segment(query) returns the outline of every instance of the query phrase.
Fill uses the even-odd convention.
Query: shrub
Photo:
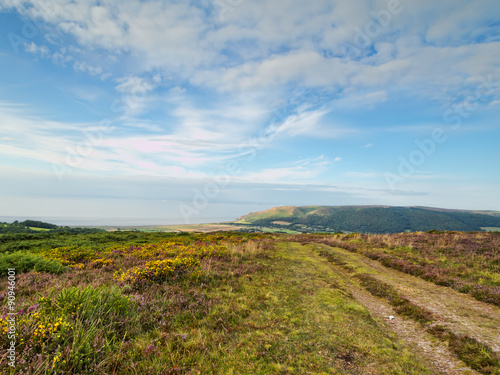
[[[193,271],[200,268],[200,261],[191,257],[178,257],[174,259],[151,261],[140,266],[136,266],[126,271],[120,271],[115,272],[114,277],[117,281],[131,284],[152,283],[160,283],[168,280],[169,279],[175,279],[181,277],[189,271]]]
[[[475,299],[500,306],[500,286],[494,286],[480,285],[476,284],[471,290],[470,293]]]
[[[2,275],[6,275],[9,268],[15,268],[17,273],[27,272],[33,270],[40,272],[46,272],[58,274],[62,273],[67,267],[64,266],[56,260],[48,259],[42,256],[23,252],[15,252],[13,253],[6,253],[0,254],[0,272]]]
[[[116,323],[115,319],[117,316],[126,315],[131,303],[129,297],[123,295],[120,289],[116,287],[108,288],[93,288],[89,286],[84,289],[74,287],[62,290],[54,300],[55,303],[64,315],[75,316],[75,319],[84,321],[87,320],[99,320],[106,325],[113,325]]]
[[[135,304],[116,287],[93,288],[89,286],[83,289],[76,287],[64,289],[53,297],[53,291],[46,297],[39,298],[37,304],[19,312],[17,318],[17,331],[19,335],[17,346],[19,354],[17,371],[21,373],[29,373],[36,368],[35,373],[102,373],[100,366],[106,363],[107,359],[120,348],[121,344],[127,336],[126,327],[130,327],[136,313]],[[4,332],[7,324],[7,314],[0,318],[0,332]],[[7,335],[0,335],[0,345],[6,346]]]
[[[461,336],[450,334],[448,338],[450,349],[456,353],[458,357],[472,368],[484,374],[498,374],[498,370],[500,366],[500,363],[491,348],[468,336]]]
[[[491,348],[466,335],[458,335],[452,332],[447,328],[441,325],[435,325],[427,329],[427,331],[442,340],[447,341],[450,349],[467,365],[483,374],[493,375],[495,374],[499,374],[500,363],[499,359],[495,354]]]

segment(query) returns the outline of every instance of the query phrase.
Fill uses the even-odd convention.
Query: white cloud
[[[496,24],[498,19],[493,10],[499,5],[493,1],[483,1],[477,2],[464,2],[458,6],[447,9],[446,15],[442,14],[438,14],[435,21],[427,28],[426,39],[430,42],[439,45],[460,45],[465,43],[475,43],[477,38],[484,38],[488,33],[489,25]],[[498,40],[498,33],[487,36],[486,38],[492,40]],[[499,29],[498,24],[495,29]]]
[[[128,76],[118,79],[119,85],[116,86],[116,90],[120,92],[131,93],[131,94],[144,93],[151,91],[154,87],[151,82],[141,77],[135,76]]]
[[[236,99],[219,108],[201,109],[186,101],[175,102],[176,106],[172,113],[174,117],[174,123],[167,127],[161,123],[130,118],[120,122],[122,131],[110,130],[103,133],[97,123],[67,123],[45,120],[31,109],[18,105],[3,103],[0,108],[3,121],[0,130],[1,140],[9,140],[8,145],[3,145],[0,154],[49,163],[58,163],[69,168],[74,172],[81,170],[118,173],[132,173],[174,176],[206,177],[212,169],[228,160],[241,156],[250,148],[248,141],[258,129],[255,124],[263,123],[268,113],[256,103],[240,101]],[[131,134],[122,132],[125,128],[134,129]],[[135,134],[138,129],[142,134]]]
[[[74,85],[63,87],[61,88],[70,95],[75,97],[80,100],[87,102],[96,102],[105,98],[106,92],[101,88],[97,86],[93,85],[86,85],[80,84],[78,85]]]
[[[291,83],[313,87],[327,87],[332,88],[346,86],[349,81],[349,77],[355,72],[356,67],[338,58],[327,59],[315,51],[304,50],[280,55],[273,55],[258,62],[250,61],[229,69],[224,68],[220,70],[202,71],[195,75],[193,82],[213,86],[217,83],[218,90],[260,90],[275,86],[279,86]]]
[[[75,71],[79,71],[86,72],[93,76],[100,75],[103,73],[103,69],[100,67],[95,67],[90,65],[85,62],[77,61],[75,61],[73,66],[75,70]]]
[[[49,49],[45,46],[44,45],[40,46],[36,45],[33,41],[29,43],[25,43],[25,48],[26,52],[32,53],[36,55],[40,55],[42,57],[48,57],[50,53]]]
[[[68,63],[74,60],[73,56],[69,55],[66,50],[66,48],[62,47],[59,51],[55,52],[52,56],[52,60],[54,64],[59,65],[65,67],[67,62]]]
[[[231,4],[231,12],[226,12],[223,21],[219,17],[220,8],[209,1],[197,6],[188,2],[173,3],[154,0],[64,1],[48,10],[44,0],[10,1],[3,8],[15,7],[26,16],[43,18],[57,30],[76,39],[77,45],[73,47],[76,59],[75,68],[97,76],[106,70],[82,58],[85,52],[100,50],[119,65],[122,58],[129,58],[135,74],[144,72],[148,66],[155,65],[194,84],[217,90],[268,90],[273,87],[292,84],[331,90],[356,90],[360,88],[373,88],[371,92],[381,92],[380,86],[389,87],[389,91],[405,89],[408,95],[428,96],[429,87],[438,88],[436,99],[455,94],[466,78],[488,73],[499,74],[496,55],[499,27],[494,18],[495,0],[483,0],[473,3],[463,0],[444,0],[437,5],[429,0],[415,2],[401,0],[401,12],[391,15],[389,22],[370,38],[370,46],[354,46],[363,51],[353,60],[344,56],[346,44],[355,44],[356,33],[374,22],[374,13],[388,11],[387,2],[362,0],[348,2],[319,0],[305,3],[299,0],[288,0],[277,3],[257,0]],[[62,59],[63,52],[57,52],[53,59]],[[375,105],[385,98],[378,97],[370,105]],[[441,87],[449,87],[446,93]]]
[[[14,104],[4,103],[0,103],[0,113],[2,118],[2,122],[0,126],[0,133],[4,138],[8,138],[9,143],[3,145],[0,149],[0,154],[23,159],[29,159],[48,163],[64,161],[64,156],[67,152],[67,148],[73,146],[80,138],[84,139],[83,133],[78,134],[79,129],[84,129],[90,124],[78,123],[65,123],[54,121],[46,120],[37,115],[29,108]]]

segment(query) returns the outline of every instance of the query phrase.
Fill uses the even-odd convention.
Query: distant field
[[[263,227],[259,229],[265,233],[280,233],[295,234],[300,233],[300,232],[292,230],[285,228],[273,228]]]
[[[207,224],[197,224],[175,225],[165,225],[143,226],[99,226],[96,228],[103,229],[109,231],[129,231],[136,230],[142,232],[195,232],[208,233],[218,231],[226,231],[237,230],[242,228],[241,226],[213,223]]]
[[[500,227],[482,227],[481,229],[488,232],[500,232]]]
[[[48,231],[51,229],[43,228],[33,227],[29,227],[29,229],[36,231]]]
[[[272,224],[282,225],[286,226],[291,225],[291,223],[284,221],[273,221]]]
[[[229,225],[223,224],[194,224],[190,225],[178,225],[164,226],[168,231],[187,232],[198,232],[207,233],[219,231],[228,231],[237,230],[243,227],[239,226]]]

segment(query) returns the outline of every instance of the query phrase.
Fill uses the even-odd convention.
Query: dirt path
[[[393,286],[402,295],[415,304],[432,312],[435,316],[436,323],[447,327],[457,334],[465,334],[489,346],[496,352],[500,352],[500,308],[493,305],[478,301],[470,296],[456,291],[450,288],[438,285],[399,271],[383,266],[378,262],[361,255],[339,248],[328,247],[338,256],[358,271],[371,273],[372,276]]]
[[[350,288],[355,299],[366,307],[370,312],[372,316],[384,321],[384,324],[398,335],[398,337],[411,346],[417,348],[423,356],[425,356],[436,369],[445,374],[479,374],[468,367],[451,353],[443,342],[436,340],[430,335],[417,323],[409,319],[405,319],[398,316],[393,307],[362,289],[354,286]],[[396,318],[390,320],[387,318],[392,315]]]
[[[424,357],[428,359],[430,364],[434,366],[437,373],[452,374],[480,374],[471,369],[450,352],[446,344],[436,339],[426,331],[422,325],[410,319],[400,317],[389,303],[372,295],[359,285],[345,269],[330,262],[337,272],[345,275],[346,284],[355,299],[364,306],[377,321],[396,333],[399,338],[417,351]],[[372,276],[377,277],[381,280],[392,285],[410,299],[410,295],[416,293],[418,288],[414,287],[413,280],[409,283],[405,278],[415,278],[409,275],[395,271],[394,272],[402,275],[390,275],[386,279],[386,273],[392,273],[390,269],[378,264],[370,265],[373,261],[361,255],[353,254],[342,249],[330,248],[334,250],[338,255],[359,271],[372,272]],[[435,298],[441,298],[445,295],[433,293],[425,297],[425,300]],[[421,292],[426,292],[433,287],[440,289],[432,283],[427,289],[420,289]],[[414,293],[405,293],[411,286]],[[491,318],[488,314],[487,323],[492,324]],[[442,321],[438,323],[443,324],[448,322]],[[449,316],[449,314],[442,314],[442,316]],[[315,246],[327,246],[315,244]],[[459,320],[453,324],[459,324]],[[388,318],[393,315],[393,319]],[[474,329],[470,325],[468,328]]]

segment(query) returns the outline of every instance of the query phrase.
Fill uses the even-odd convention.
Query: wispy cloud
[[[25,43],[25,48],[26,52],[27,52],[44,57],[45,57],[49,56],[50,52],[48,48],[44,45],[40,46],[37,45],[32,41],[28,43]]]
[[[325,172],[332,163],[333,162],[323,155],[317,157],[298,160],[290,163],[288,165],[277,168],[265,168],[257,172],[253,172],[243,173],[239,180],[242,181],[257,182],[274,183],[287,182],[298,183],[306,181],[313,183],[321,174]]]

